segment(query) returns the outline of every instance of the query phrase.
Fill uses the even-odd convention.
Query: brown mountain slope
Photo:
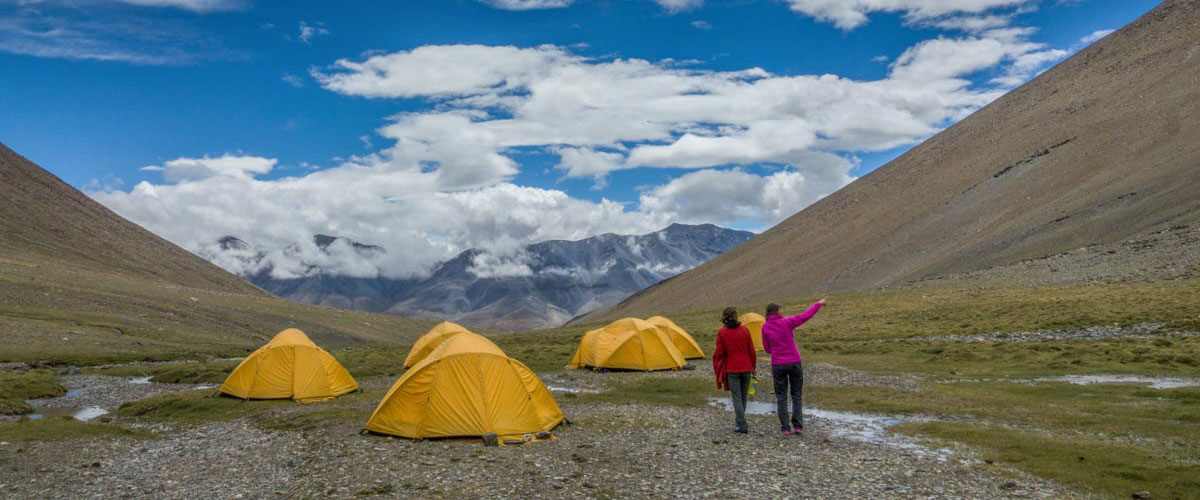
[[[122,218],[0,143],[0,258],[19,262],[50,263],[55,265],[148,278],[158,281],[201,288],[253,294],[266,294],[249,283]]]
[[[0,144],[0,362],[44,360],[75,363],[242,354],[287,327],[299,327],[325,346],[362,342],[410,342],[433,325],[429,322],[302,305],[277,298],[122,218]]]
[[[1200,222],[1200,0],[1171,0],[894,160],[709,263],[642,292],[615,307],[585,317],[594,320],[777,299],[805,294],[879,287],[916,279],[973,271],[1096,244],[1114,243],[1157,228]]]

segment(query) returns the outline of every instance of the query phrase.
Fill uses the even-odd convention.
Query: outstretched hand
[[[827,299],[825,298],[821,298],[817,303],[823,306],[826,305],[827,301]]]

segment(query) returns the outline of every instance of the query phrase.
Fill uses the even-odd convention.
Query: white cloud
[[[678,12],[695,9],[703,5],[704,0],[654,0],[654,2],[669,12],[673,13]]]
[[[978,14],[995,8],[1017,6],[1029,3],[1035,0],[786,0],[791,9],[795,12],[811,16],[821,21],[831,22],[840,29],[850,30],[867,23],[867,15],[873,12],[903,12],[909,21],[918,21],[958,13]]]
[[[1110,34],[1116,30],[1110,29],[1105,29],[1103,30],[1098,30],[1080,39],[1080,43],[1084,45],[1090,44]]]
[[[56,3],[30,8],[9,9],[5,3],[0,2],[0,51],[36,57],[76,60],[87,60],[145,65],[187,65],[208,60],[241,59],[243,55],[224,49],[218,40],[186,23],[170,19],[161,19],[126,13],[115,15],[107,11],[100,11],[93,15],[82,16],[76,8]]]
[[[702,20],[697,20],[690,23],[694,28],[702,30],[709,30],[713,27],[709,22]]]
[[[224,11],[237,10],[243,7],[243,3],[238,0],[116,0],[116,1],[128,4],[146,7],[159,7],[178,8],[202,13]]]
[[[325,36],[330,34],[330,31],[324,27],[323,23],[319,22],[314,25],[310,25],[303,21],[299,21],[299,25],[297,39],[306,44],[310,44],[312,39],[319,36]]]
[[[248,179],[254,175],[269,173],[278,161],[274,159],[250,156],[236,156],[227,154],[216,158],[207,157],[197,158],[180,158],[166,162],[162,166],[156,165],[141,167],[145,171],[160,171],[168,182],[175,182],[201,180],[217,176],[243,179]]]
[[[327,261],[328,266],[358,275],[403,276],[417,274],[469,247],[494,253],[474,266],[482,274],[524,273],[519,258],[503,250],[548,239],[578,239],[605,232],[629,234],[649,232],[676,221],[772,225],[851,181],[856,153],[886,150],[921,140],[1003,94],[1003,88],[973,85],[965,76],[985,70],[1007,78],[1029,74],[1062,54],[1027,40],[1030,31],[1005,26],[961,38],[936,38],[910,47],[892,62],[887,78],[862,82],[833,75],[776,75],[758,68],[716,72],[668,61],[587,58],[558,46],[519,47],[470,45],[433,46],[339,62],[310,72],[325,89],[345,95],[411,100],[413,111],[393,116],[376,133],[391,143],[364,156],[354,156],[334,167],[293,177],[278,177],[274,159],[249,156],[179,158],[150,168],[164,172],[165,183],[141,182],[129,192],[92,192],[92,196],[116,211],[194,252],[229,234],[269,248],[281,248],[323,232],[385,247],[389,251],[366,266]],[[557,169],[568,177],[592,177],[599,186],[611,172],[643,167],[696,169],[664,184],[644,188],[635,205],[574,199],[562,191],[518,186],[510,182],[520,171],[517,149],[558,155]],[[300,252],[301,257],[271,254],[279,273],[304,273],[323,257]]]
[[[671,222],[659,217],[627,211],[621,204],[609,201],[593,202],[571,198],[564,192],[499,183],[482,188],[447,192],[438,190],[438,174],[362,159],[304,175],[265,180],[257,178],[278,163],[274,158],[226,156],[215,158],[180,158],[155,167],[170,178],[165,184],[141,182],[130,191],[88,192],[91,196],[123,216],[192,251],[205,255],[222,236],[233,235],[261,247],[278,249],[297,244],[294,252],[275,251],[266,257],[278,278],[313,272],[312,265],[362,277],[382,276],[401,277],[426,273],[432,265],[471,247],[505,254],[512,246],[553,239],[578,239],[606,232],[644,233],[661,228]],[[325,255],[306,245],[314,234],[329,234],[384,247],[387,253],[365,261],[345,252]],[[233,259],[217,263],[235,272],[255,272],[256,261]]]
[[[574,0],[478,0],[481,2],[496,8],[507,10],[531,10],[561,8],[566,7],[572,4]]]
[[[853,180],[846,170],[835,172],[816,170],[811,171],[830,179],[813,179],[799,171],[785,170],[764,177],[738,169],[726,170],[707,169],[681,176],[642,195],[639,204],[642,211],[674,221],[699,222],[714,220],[751,220],[767,225],[772,225],[795,213],[795,207],[806,206]]]
[[[304,87],[304,83],[301,77],[289,73],[285,73],[281,78],[281,80],[290,85],[297,88],[300,88]]]

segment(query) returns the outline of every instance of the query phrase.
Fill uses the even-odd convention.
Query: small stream
[[[64,377],[64,384],[69,388],[62,397],[26,400],[35,409],[32,413],[24,416],[30,419],[38,419],[54,417],[72,417],[81,421],[90,421],[108,414],[126,402],[157,395],[173,392],[216,388],[216,384],[168,384],[151,382],[151,377],[123,377],[92,375],[71,375]],[[21,417],[16,416],[3,418],[3,420],[14,420]]]
[[[804,415],[806,422],[812,422],[805,428],[814,427],[811,423],[815,423],[817,427],[827,429],[831,437],[840,438],[903,449],[922,456],[931,456],[940,461],[945,461],[952,455],[952,451],[946,448],[931,449],[920,444],[912,437],[887,432],[887,428],[908,421],[903,419],[890,416],[842,412],[810,408],[804,408]],[[746,410],[747,414],[760,415],[776,415],[776,406],[775,402],[749,401]],[[719,405],[727,411],[733,412],[732,404],[730,398],[709,398],[710,404]]]
[[[1187,387],[1200,387],[1200,378],[1164,377],[1152,376],[1105,374],[1097,375],[1068,375],[1033,378],[1031,382],[1065,382],[1078,385],[1109,384],[1131,384],[1146,385],[1155,389],[1171,389]]]

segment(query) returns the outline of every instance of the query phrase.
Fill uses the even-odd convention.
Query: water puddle
[[[40,413],[35,413],[27,415],[28,418],[35,420],[50,417],[56,417],[69,416],[81,421],[89,421],[109,413],[108,411],[102,408],[93,406],[82,408],[75,408],[53,407],[42,408]]]
[[[941,461],[946,461],[953,452],[945,448],[934,450],[921,445],[916,440],[906,436],[888,433],[886,428],[906,422],[894,417],[806,408],[804,414],[806,420],[813,419],[823,424],[831,436],[862,442],[887,446],[901,449],[925,456],[932,456]],[[756,415],[775,415],[776,404],[758,401],[749,401],[745,412]],[[719,405],[727,411],[733,410],[730,398],[709,398],[710,404]]]
[[[135,384],[149,384],[153,382],[151,382],[152,376],[147,376],[143,377],[139,377],[131,379],[128,383]]]
[[[1147,385],[1152,388],[1159,389],[1170,389],[1186,387],[1200,387],[1200,379],[1193,378],[1160,377],[1132,375],[1065,375],[1061,376],[1042,377],[1033,379],[1033,382],[1065,382],[1078,385],[1107,384],[1134,384]]]
[[[81,387],[79,388],[69,389],[66,393],[62,398],[70,398],[78,395],[86,391],[87,387]]]
[[[568,387],[552,385],[546,385],[547,389],[553,392],[561,392],[577,394],[588,393],[596,393],[601,391],[589,389],[585,389],[572,387]]]

